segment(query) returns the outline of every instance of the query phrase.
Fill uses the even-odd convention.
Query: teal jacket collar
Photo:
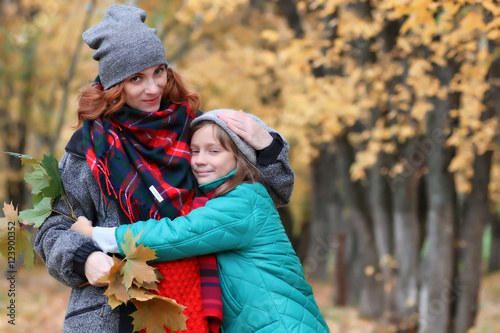
[[[199,185],[199,190],[204,194],[206,194],[211,191],[223,184],[225,181],[232,177],[233,177],[236,172],[236,169],[234,169],[225,176],[205,184]]]

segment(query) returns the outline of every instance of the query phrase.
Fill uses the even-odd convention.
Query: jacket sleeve
[[[60,214],[52,214],[42,225],[35,239],[35,247],[45,264],[49,273],[63,284],[73,287],[81,284],[86,281],[83,268],[88,255],[95,251],[99,251],[90,238],[70,229],[74,221],[67,217]],[[76,216],[85,216],[92,221],[96,216],[90,192],[92,186],[98,187],[90,182],[94,179],[85,160],[66,153],[62,158],[59,164],[62,181],[69,201],[74,210]],[[70,216],[70,211],[59,197],[53,204],[53,210]]]
[[[288,156],[289,148],[288,142],[277,132],[271,129],[266,126],[268,130],[273,137],[273,141],[271,145],[257,152],[257,166],[263,175],[265,179],[264,183],[273,201],[277,207],[287,205],[290,201],[294,183],[294,173],[290,165]]]
[[[256,217],[252,209],[255,201],[255,195],[241,193],[242,190],[237,188],[223,196],[209,200],[205,206],[195,209],[186,216],[178,217],[173,220],[167,219],[140,221],[130,225],[119,226],[115,231],[115,236],[120,249],[120,254],[123,255],[124,234],[130,230],[135,238],[140,232],[140,236],[136,244],[142,244],[156,251],[157,261],[166,261],[229,250],[244,249],[251,241],[256,231]]]

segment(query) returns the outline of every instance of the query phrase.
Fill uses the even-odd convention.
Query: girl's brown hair
[[[78,124],[74,127],[80,127],[84,120],[94,120],[100,117],[108,117],[123,107],[124,103],[123,92],[125,80],[105,91],[95,88],[92,83],[86,86],[81,89],[78,98],[79,106],[77,111],[78,119]],[[169,101],[178,104],[188,100],[192,108],[196,112],[199,108],[201,99],[199,94],[190,90],[187,84],[184,83],[181,75],[175,70],[170,67],[166,67],[167,77],[167,84],[163,92],[162,101]]]
[[[264,179],[261,173],[255,165],[247,159],[243,153],[238,148],[227,132],[215,123],[209,120],[203,120],[194,125],[191,130],[191,137],[198,130],[205,126],[212,125],[215,139],[220,143],[223,148],[234,153],[237,163],[235,175],[231,179],[220,186],[215,192],[214,197],[220,196],[234,189],[235,187],[244,182],[249,183],[260,182]]]

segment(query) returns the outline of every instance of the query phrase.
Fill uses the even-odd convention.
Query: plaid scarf
[[[193,177],[190,171],[189,124],[195,116],[186,100],[183,104],[161,104],[159,112],[145,112],[133,109],[127,106],[116,112],[108,119],[99,119],[84,122],[83,135],[87,161],[98,183],[105,198],[118,199],[122,209],[133,222],[152,218],[157,219],[164,217],[175,218],[181,209],[194,185]]]

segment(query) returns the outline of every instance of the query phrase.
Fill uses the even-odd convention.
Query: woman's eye
[[[139,76],[136,76],[132,77],[128,80],[131,82],[137,82],[141,79],[140,78]]]
[[[157,75],[163,73],[164,69],[165,70],[162,66],[161,68],[157,68],[155,71],[156,76]]]

